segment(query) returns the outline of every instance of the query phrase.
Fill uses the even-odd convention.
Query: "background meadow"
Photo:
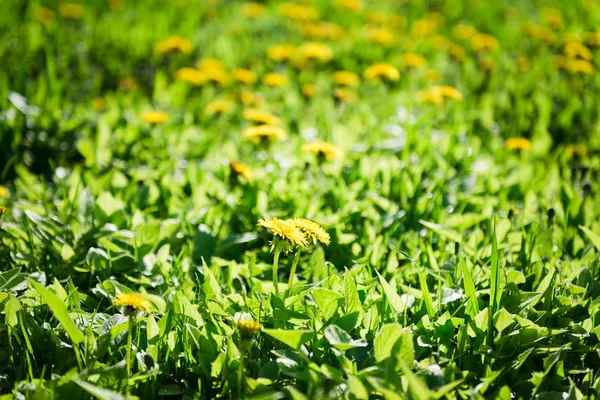
[[[594,399],[600,394],[600,191],[600,99],[600,4],[589,0],[504,2],[477,0],[330,1],[262,2],[187,0],[153,1],[105,0],[77,2],[7,0],[0,14],[0,399],[246,398],[251,399]],[[291,218],[303,218],[319,224],[303,228]]]

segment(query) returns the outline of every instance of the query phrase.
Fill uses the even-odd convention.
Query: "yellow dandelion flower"
[[[178,35],[173,35],[162,41],[156,44],[155,49],[157,53],[165,55],[169,54],[178,53],[188,54],[192,52],[193,48],[192,42],[188,39]]]
[[[483,33],[478,33],[471,38],[471,44],[474,50],[478,52],[495,52],[499,49],[500,45],[498,40],[493,36],[489,34]]]
[[[394,40],[394,32],[388,28],[384,27],[368,27],[366,36],[369,42],[385,46],[388,46],[392,44]]]
[[[585,35],[585,40],[588,45],[594,47],[599,47],[600,45],[600,30],[596,32],[587,32]]]
[[[573,74],[580,73],[590,75],[594,74],[594,65],[589,62],[585,60],[576,59],[574,60],[566,60],[566,68],[569,72]]]
[[[151,305],[149,301],[141,294],[137,293],[119,293],[113,301],[113,304],[116,306],[125,307],[126,313],[131,314],[135,313],[137,310],[145,312],[150,313],[151,309]]]
[[[151,111],[146,111],[141,114],[141,117],[143,120],[152,124],[160,124],[166,121],[169,117],[168,113],[162,111],[154,110],[149,110]]]
[[[75,3],[60,3],[58,8],[59,14],[63,17],[68,19],[79,20],[82,18],[84,11],[83,5]]]
[[[432,20],[428,19],[419,19],[414,22],[411,27],[411,36],[418,38],[422,38],[433,34],[437,32],[438,27],[438,23]]]
[[[203,112],[207,115],[223,114],[232,111],[235,106],[233,102],[223,99],[219,99],[221,100],[216,100],[206,105]]]
[[[427,61],[422,55],[414,53],[408,53],[403,55],[402,56],[402,61],[405,67],[413,68],[427,65]]]
[[[246,312],[242,313],[237,312],[234,317],[234,322],[240,334],[242,340],[250,340],[254,335],[258,331],[262,328],[262,325],[258,322],[254,320],[250,314]]]
[[[289,220],[283,220],[276,218],[271,219],[259,219],[258,225],[266,228],[271,231],[275,238],[285,242],[283,243],[291,246],[281,250],[290,250],[295,246],[306,247],[308,243],[306,236],[296,225],[296,224]],[[274,243],[274,249],[278,244]]]
[[[330,236],[319,224],[309,220],[302,218],[295,218],[291,220],[295,226],[301,230],[305,234],[307,239],[312,241],[314,245],[317,244],[317,241],[322,243],[326,245],[330,245]]]
[[[435,87],[427,90],[421,90],[417,91],[416,96],[417,101],[421,103],[429,103],[435,105],[439,105],[443,104],[444,99],[442,95],[440,90],[436,90]]]
[[[353,72],[349,71],[338,71],[333,74],[333,82],[338,85],[340,85],[352,87],[356,87],[360,86],[360,79],[359,75]]]
[[[458,40],[462,40],[469,41],[474,36],[479,33],[477,29],[470,25],[462,24],[458,24],[453,27],[451,33],[454,39]]]
[[[265,103],[265,102],[264,98],[257,94],[247,90],[241,90],[238,94],[238,98],[239,102],[245,105],[255,106],[259,106]]]
[[[479,60],[478,61],[478,65],[480,69],[487,73],[491,73],[495,71],[497,66],[495,61],[489,58],[483,58]]]
[[[457,89],[451,86],[446,85],[437,87],[437,90],[439,90],[441,94],[444,98],[447,98],[459,101],[463,101],[463,94]]]
[[[441,72],[435,69],[427,69],[423,75],[423,79],[427,82],[436,82],[441,80],[442,76]]]
[[[305,152],[311,153],[320,158],[323,158],[329,161],[334,159],[343,157],[343,151],[331,143],[322,141],[324,142],[313,142],[302,145],[301,149]]]
[[[179,81],[189,82],[195,85],[200,85],[207,81],[204,73],[194,68],[184,67],[177,70],[175,74],[175,79]]]
[[[587,155],[587,149],[584,145],[578,144],[579,145],[575,145],[569,144],[571,145],[566,146],[565,151],[566,154],[571,157],[575,155],[581,157]]]
[[[514,151],[521,150],[526,151],[530,151],[532,145],[530,140],[525,138],[520,137],[516,137],[514,138],[509,138],[506,142],[505,146],[507,150]]]
[[[279,62],[292,59],[296,53],[296,47],[290,44],[278,44],[268,47],[266,53],[268,58],[274,61]]]
[[[263,83],[269,86],[278,87],[286,87],[289,85],[289,81],[287,77],[284,75],[276,73],[269,73],[265,75],[264,75],[262,79]]]
[[[138,86],[137,80],[135,78],[129,77],[125,77],[120,80],[119,84],[119,88],[124,91],[130,91],[136,89]]]
[[[448,49],[448,53],[451,58],[459,62],[463,61],[465,57],[465,49],[461,46],[457,44],[451,44]]]
[[[305,97],[310,98],[314,97],[317,93],[317,89],[315,85],[311,84],[304,84],[301,89],[302,93]]]
[[[217,59],[213,58],[207,58],[199,60],[196,64],[196,67],[200,70],[211,70],[216,69],[221,70],[225,70],[225,64],[221,61]]]
[[[298,4],[292,3],[284,3],[280,6],[279,10],[282,15],[292,20],[301,22],[312,21],[319,19],[319,14],[317,10],[313,7],[309,5]]]
[[[308,42],[300,46],[298,50],[300,54],[304,59],[313,60],[318,60],[324,62],[331,60],[333,57],[333,52],[332,48],[327,45],[323,43],[315,42]]]
[[[521,24],[521,29],[524,35],[544,41],[547,44],[553,44],[556,40],[556,36],[548,27],[539,25],[529,22],[525,22]]]
[[[7,212],[7,208],[3,206],[0,206],[0,217],[1,219],[3,215]]]
[[[227,72],[221,69],[213,68],[208,68],[201,70],[204,75],[206,82],[213,82],[218,84],[221,86],[225,86],[231,81]]]
[[[430,41],[433,48],[443,51],[448,51],[449,48],[452,44],[450,40],[444,36],[440,35],[435,35],[431,37]]]
[[[335,4],[337,8],[348,10],[356,13],[361,11],[363,8],[363,1],[361,0],[336,0]]]
[[[98,97],[98,98],[93,99],[92,104],[92,108],[96,111],[103,111],[107,108],[107,104],[106,99],[102,97]]]
[[[281,121],[278,117],[271,113],[266,111],[255,109],[245,109],[243,112],[243,116],[246,120],[257,123],[262,124],[273,125],[273,126],[277,125],[281,125]]]
[[[232,75],[235,80],[242,83],[249,85],[253,85],[257,81],[257,77],[255,73],[252,71],[248,69],[240,68],[236,68],[232,71]]]
[[[313,39],[317,39],[340,40],[346,37],[346,31],[341,27],[333,23],[327,22],[321,22],[317,23],[305,23],[300,26],[300,30],[302,34],[309,37]]]
[[[242,12],[245,17],[250,18],[258,18],[262,17],[265,13],[266,9],[265,6],[259,3],[253,2],[249,2],[242,5]]]
[[[3,199],[8,197],[9,196],[9,192],[7,188],[1,185],[0,186],[0,199]]]
[[[55,13],[51,9],[44,7],[38,7],[35,12],[34,15],[35,20],[45,25],[52,23],[55,17]]]
[[[249,182],[253,182],[253,175],[251,169],[245,164],[241,162],[232,160],[229,164],[230,170],[232,175],[236,176],[240,176],[244,178]]]
[[[547,25],[556,30],[563,29],[565,24],[561,11],[555,8],[543,8],[540,12],[541,17],[543,22]]]
[[[265,141],[283,140],[287,138],[287,134],[283,128],[276,126],[265,124],[261,125],[247,128],[243,131],[243,137],[248,140],[256,142],[259,141]]]
[[[358,99],[357,93],[347,88],[343,88],[338,88],[334,89],[333,94],[335,98],[344,103],[349,104],[355,103],[359,100]]]
[[[578,42],[571,41],[565,44],[564,49],[564,54],[568,57],[573,59],[580,58],[589,62],[592,58],[592,51],[584,45]]]
[[[400,74],[397,68],[390,64],[386,63],[377,63],[370,66],[365,70],[364,75],[365,79],[370,80],[375,80],[379,79],[384,78],[390,81],[398,81],[400,78]]]

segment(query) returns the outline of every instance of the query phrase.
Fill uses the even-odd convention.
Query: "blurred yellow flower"
[[[257,82],[257,77],[255,73],[252,71],[248,69],[240,68],[235,68],[232,73],[233,78],[237,81],[248,85],[252,85]]]
[[[313,21],[319,19],[319,14],[317,10],[313,7],[309,5],[300,4],[294,3],[284,3],[280,6],[279,10],[282,15],[290,19],[297,21]]]
[[[522,32],[526,35],[543,41],[547,44],[553,44],[556,40],[556,36],[548,27],[539,25],[529,22],[524,22],[521,26]]]
[[[343,151],[331,143],[322,141],[320,142],[312,142],[302,145],[301,150],[305,152],[311,153],[320,158],[330,161],[337,158],[341,158],[343,155]]]
[[[232,111],[235,106],[233,102],[223,99],[219,99],[221,100],[216,100],[211,102],[205,106],[204,111],[205,114],[208,115],[223,114]]]
[[[266,228],[271,231],[271,232],[275,238],[285,241],[288,245],[292,245],[286,250],[291,250],[291,247],[299,246],[300,247],[306,247],[308,243],[305,234],[290,220],[283,220],[276,218],[271,219],[259,219],[258,225]]]
[[[599,47],[600,45],[600,30],[599,30],[595,32],[588,32],[585,34],[585,38],[586,42],[589,46],[595,47]]]
[[[7,208],[3,206],[0,206],[0,219],[1,219],[3,215],[7,212]]]
[[[451,32],[454,39],[461,40],[470,41],[472,37],[478,34],[478,30],[474,27],[470,25],[462,24],[458,24],[453,27]]]
[[[151,111],[146,111],[141,114],[141,118],[145,121],[152,124],[160,124],[166,121],[169,117],[168,113],[162,111],[154,110],[149,110]]]
[[[200,70],[204,76],[205,81],[212,82],[219,84],[220,86],[224,86],[228,84],[230,80],[228,73],[224,70],[219,68],[212,68],[208,67]]]
[[[303,95],[308,98],[311,98],[315,96],[317,92],[317,89],[315,85],[311,84],[306,84],[302,86],[301,90]]]
[[[441,72],[435,69],[427,69],[423,75],[423,79],[427,82],[436,82],[441,80],[442,76]]]
[[[426,89],[428,90],[421,90],[417,91],[416,96],[417,101],[421,103],[429,103],[435,105],[442,105],[444,100],[442,95],[440,91],[438,90]]]
[[[50,24],[54,20],[55,16],[55,12],[50,9],[45,7],[38,7],[35,12],[34,14],[34,18],[39,22],[46,25]]]
[[[518,70],[522,72],[530,69],[531,63],[529,59],[525,56],[519,56],[516,61],[516,65]]]
[[[200,70],[212,70],[216,69],[221,70],[225,70],[225,64],[221,61],[217,59],[213,58],[205,58],[196,62],[196,67]]]
[[[330,245],[330,235],[323,229],[321,225],[310,220],[302,218],[292,218],[292,223],[303,232],[308,240],[313,242],[315,245],[320,242],[326,245]]]
[[[361,82],[359,75],[353,72],[349,71],[338,71],[333,74],[333,80],[335,84],[340,85],[352,87],[359,87]]]
[[[256,106],[258,106],[264,104],[265,100],[259,95],[248,90],[243,89],[238,92],[237,97],[239,102],[245,105]]]
[[[8,197],[9,195],[9,191],[4,186],[0,185],[0,198],[3,199]]]
[[[59,6],[58,11],[61,16],[68,19],[79,20],[82,18],[84,11],[83,5],[75,3],[60,3]]]
[[[92,108],[96,111],[102,111],[106,109],[107,107],[107,103],[105,99],[106,98],[100,97],[93,99],[92,104]]]
[[[333,52],[332,48],[327,45],[323,43],[315,42],[309,42],[301,45],[298,49],[301,56],[305,59],[312,60],[312,59],[317,60],[324,62],[331,60],[333,57]]]
[[[205,75],[200,71],[194,68],[184,67],[177,70],[175,74],[175,79],[177,80],[191,83],[195,85],[199,85],[203,84],[206,80]]]
[[[259,3],[253,2],[249,2],[242,5],[242,11],[244,15],[245,16],[249,18],[258,18],[262,17],[265,13],[266,9],[264,5]]]
[[[385,46],[390,46],[393,42],[395,37],[393,31],[388,28],[384,27],[367,27],[367,39],[369,42]]]
[[[346,37],[346,33],[344,29],[338,25],[329,22],[325,22],[321,22],[313,23],[304,23],[300,25],[300,30],[302,34],[311,38],[315,39],[340,40]]]
[[[360,12],[363,8],[363,1],[361,0],[336,0],[335,3],[336,7],[342,9],[349,10],[355,12]]]
[[[573,74],[580,73],[590,75],[594,74],[594,65],[589,62],[585,60],[573,59],[575,60],[567,60],[566,68],[569,72]]]
[[[392,65],[387,63],[377,63],[370,66],[365,70],[364,75],[365,79],[370,80],[374,80],[378,79],[385,78],[390,81],[398,81],[400,78],[400,74],[398,69]]]
[[[120,80],[119,84],[119,88],[124,91],[130,91],[136,89],[138,86],[137,80],[135,78],[129,77],[125,77]]]
[[[296,53],[296,47],[290,44],[278,44],[269,47],[266,52],[268,58],[276,62],[280,62],[292,59]]]
[[[289,81],[287,77],[284,75],[276,73],[269,73],[265,75],[264,75],[262,79],[263,83],[269,86],[278,87],[286,87],[289,85]]]
[[[513,151],[517,150],[530,151],[532,145],[530,140],[525,138],[520,137],[517,137],[513,138],[509,138],[506,142],[505,146],[507,150]]]
[[[587,149],[584,145],[578,144],[576,145],[571,144],[567,145],[565,149],[565,153],[570,157],[575,155],[581,157],[587,155]]]
[[[125,307],[127,314],[132,314],[138,310],[143,312],[150,313],[151,309],[150,303],[143,295],[136,293],[119,293],[113,301],[113,304],[116,306]]]
[[[449,48],[448,47],[448,52],[451,58],[459,62],[463,61],[465,57],[465,49],[461,46],[457,44],[451,44]]]
[[[566,56],[573,59],[578,58],[588,61],[592,60],[592,51],[584,45],[578,42],[572,41],[566,43],[564,47],[564,52]]]
[[[478,65],[480,69],[487,73],[491,73],[495,71],[497,66],[495,61],[493,59],[487,58],[483,58],[479,60],[478,61]]]
[[[471,43],[474,50],[478,52],[495,52],[499,49],[500,45],[497,39],[493,36],[489,34],[483,33],[478,33],[471,38]]]
[[[240,334],[241,340],[250,340],[254,335],[258,331],[263,327],[259,322],[255,321],[249,313],[241,313],[237,312],[234,317],[234,322]]]
[[[265,141],[283,140],[287,138],[287,134],[281,127],[265,124],[257,126],[254,126],[247,128],[243,131],[243,138],[254,142]]]
[[[243,112],[243,116],[246,120],[257,123],[261,124],[272,125],[281,125],[281,121],[278,117],[273,114],[269,112],[256,109],[245,109]]]
[[[431,46],[436,49],[443,51],[448,51],[449,47],[453,44],[452,43],[449,39],[444,36],[437,34],[439,35],[433,35],[430,40]]]
[[[556,30],[564,29],[564,20],[561,11],[555,8],[543,8],[540,13],[543,22],[547,25]]]
[[[427,65],[427,61],[422,55],[414,53],[408,53],[402,55],[402,61],[405,67],[409,67],[410,68],[423,66]]]
[[[229,164],[231,174],[237,177],[241,176],[249,182],[253,182],[253,175],[251,169],[245,164],[241,162],[237,161],[231,160]]]
[[[414,22],[411,27],[411,36],[418,38],[422,38],[433,34],[437,31],[439,26],[437,22],[429,19],[419,19]]]
[[[344,103],[349,104],[355,103],[359,100],[358,99],[357,93],[347,88],[341,87],[343,88],[338,88],[334,89],[333,94],[335,98]]]
[[[157,53],[165,55],[169,54],[178,53],[188,54],[192,52],[193,48],[192,42],[188,39],[178,35],[173,35],[162,41],[156,44],[155,49]]]

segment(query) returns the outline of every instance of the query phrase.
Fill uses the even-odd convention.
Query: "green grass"
[[[340,41],[305,37],[299,24],[280,15],[280,2],[267,1],[263,18],[246,18],[238,1],[124,1],[122,8],[111,9],[105,1],[85,2],[81,20],[64,18],[59,1],[6,1],[0,15],[0,175],[0,206],[7,208],[0,221],[0,399],[142,398],[375,399],[594,399],[600,395],[600,190],[599,52],[590,35],[600,27],[600,6],[589,1],[480,2],[467,0],[366,2],[360,13],[342,9],[336,1],[312,1],[322,20],[339,25],[345,32]],[[273,235],[257,221],[272,218],[307,218],[322,225],[332,240],[281,253],[274,269]],[[238,66],[252,70],[259,78],[257,84],[195,85],[174,79],[177,70],[207,58],[219,58],[229,73]],[[264,53],[269,46],[286,42],[298,46],[310,41],[325,42],[333,51],[333,60],[299,67],[292,62],[273,62]],[[247,107],[269,111],[280,118],[288,138],[265,146],[245,140],[241,133],[252,124],[242,116]],[[591,50],[589,75],[558,67],[556,61],[574,35]],[[452,33],[456,24],[468,24],[498,39],[497,52],[479,53]],[[523,22],[545,25],[543,7],[558,7],[565,26],[551,28],[553,43],[523,34]],[[389,47],[367,41],[369,10],[402,17],[384,23],[394,34]],[[349,69],[362,77],[353,103],[336,100],[333,72]],[[417,91],[448,84],[462,92],[462,101],[447,99],[440,105],[417,101]],[[303,143],[328,140],[345,153],[343,157],[327,162],[301,150]],[[155,45],[175,33],[191,40],[194,49],[188,54],[158,55]],[[376,62],[389,62],[401,71],[398,82],[364,80],[364,69]],[[140,292],[151,312],[135,312],[113,304],[117,296]],[[268,87],[259,80],[270,71],[288,76],[288,88]],[[229,100],[234,107],[227,114],[207,115],[204,107],[216,100]],[[229,161],[238,160],[250,167],[254,180],[239,179],[230,171]],[[405,53],[421,53],[429,66],[408,69],[401,61]],[[141,115],[151,108],[169,113],[165,123],[150,125]],[[415,37],[415,26],[444,17],[436,32]],[[463,46],[465,58],[458,62],[439,44],[444,40]],[[509,150],[507,140],[520,137],[530,140],[531,150]],[[55,12],[51,23],[35,20],[41,5]],[[253,92],[260,100],[258,105],[241,104],[241,91]],[[426,82],[426,71],[432,67],[441,73],[439,82]],[[316,95],[308,99],[301,91],[305,84],[315,85]],[[134,77],[138,87],[126,91],[121,80]],[[528,68],[518,68],[520,56],[528,58]],[[483,61],[493,61],[495,70],[485,71]],[[94,107],[94,100],[102,98],[106,107]]]

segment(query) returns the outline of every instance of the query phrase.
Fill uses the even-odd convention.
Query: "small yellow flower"
[[[207,82],[213,82],[218,84],[221,86],[225,86],[231,81],[227,72],[221,69],[215,68],[209,68],[201,70]]]
[[[52,23],[55,17],[55,13],[51,9],[44,7],[38,7],[35,12],[34,14],[34,18],[39,22],[45,25]]]
[[[146,111],[141,114],[141,117],[143,120],[152,124],[160,124],[166,121],[169,117],[168,113],[162,111],[154,110],[149,110],[151,111]]]
[[[278,87],[286,87],[289,85],[289,81],[287,77],[284,75],[276,73],[269,73],[265,75],[264,75],[262,79],[263,83],[269,86]]]
[[[244,15],[248,18],[258,18],[262,17],[265,13],[266,8],[265,7],[265,6],[259,3],[253,2],[247,2],[249,3],[245,3],[242,7],[242,11]]]
[[[514,138],[510,138],[506,141],[506,145],[505,146],[507,150],[513,151],[517,150],[530,151],[532,145],[530,140],[525,138],[520,137],[516,137]]]
[[[249,313],[241,313],[237,312],[234,317],[234,322],[236,326],[239,331],[242,340],[250,340],[254,335],[258,331],[263,327],[259,322],[255,321]]]
[[[119,84],[119,88],[124,91],[130,91],[136,89],[138,86],[137,80],[135,78],[129,77],[125,77],[120,80]]]
[[[232,175],[237,176],[241,176],[247,180],[248,182],[252,182],[253,180],[253,175],[251,169],[245,164],[241,162],[232,160],[229,164],[231,172]]]
[[[438,85],[437,90],[439,90],[441,94],[444,98],[449,98],[454,100],[461,101],[463,100],[463,94],[457,89],[451,86],[445,85],[443,86],[439,86]]]
[[[575,155],[581,157],[587,155],[587,148],[583,145],[575,145],[569,144],[571,145],[566,146],[565,151],[566,154],[571,157],[571,156]]]
[[[7,212],[7,208],[3,206],[0,206],[0,219],[1,219],[3,215]]]
[[[141,294],[137,293],[119,293],[113,301],[113,304],[116,306],[125,307],[127,314],[132,314],[136,312],[136,310],[142,311],[146,313],[150,313],[151,309],[151,305],[149,301]]]
[[[200,71],[194,68],[184,67],[177,70],[175,74],[175,79],[179,81],[189,82],[195,85],[200,85],[206,82],[206,78],[204,74]]]
[[[304,84],[301,89],[302,93],[305,97],[310,98],[314,97],[317,93],[317,89],[315,85],[311,84]]]
[[[280,6],[279,10],[282,15],[290,19],[301,22],[312,21],[319,19],[319,14],[317,10],[313,7],[309,5],[298,4],[292,3],[284,3]]]
[[[452,36],[457,40],[463,40],[468,41],[479,32],[475,27],[469,25],[463,24],[457,24],[452,29]]]
[[[430,69],[426,70],[423,76],[423,79],[427,82],[436,82],[441,80],[442,76],[441,72],[435,69]]]
[[[556,36],[548,27],[539,25],[529,22],[524,22],[521,26],[522,33],[526,35],[543,41],[547,44],[553,44],[556,40]]]
[[[264,104],[265,102],[264,98],[257,94],[247,90],[241,90],[238,94],[238,98],[239,102],[245,105],[258,106]]]
[[[324,62],[331,60],[333,57],[333,50],[327,45],[323,43],[315,42],[308,42],[300,46],[299,51],[300,55],[305,59],[310,60],[318,60]]]
[[[565,44],[564,48],[564,52],[566,56],[573,59],[580,58],[589,62],[592,58],[592,54],[591,50],[581,43],[572,41]]]
[[[253,142],[264,141],[283,140],[287,138],[287,134],[281,127],[265,124],[261,125],[247,128],[243,131],[243,137],[248,140],[255,141]]]
[[[73,3],[59,3],[59,14],[63,17],[69,19],[78,20],[82,18],[84,10],[83,6],[81,4]]]
[[[489,34],[483,33],[478,33],[471,38],[471,43],[474,50],[478,52],[495,52],[499,49],[500,45],[497,39],[493,36]]]
[[[225,66],[223,62],[217,59],[213,58],[207,58],[199,60],[196,64],[196,67],[200,70],[212,70],[216,69],[221,70],[225,70]]]
[[[358,98],[357,93],[347,88],[343,88],[338,88],[334,89],[333,93],[334,97],[342,102],[347,104],[351,104],[357,102]]]
[[[390,81],[398,81],[400,78],[400,74],[397,68],[390,64],[386,63],[377,63],[370,66],[365,70],[364,75],[365,79],[370,80],[374,80],[384,78]]]
[[[328,22],[320,22],[318,23],[305,23],[300,26],[300,30],[302,34],[311,38],[315,39],[340,40],[346,37],[346,33],[344,29],[338,25]]]
[[[241,68],[237,68],[232,71],[232,75],[235,80],[242,83],[249,85],[253,85],[257,81],[257,77],[255,73],[252,71],[248,69]]]
[[[359,75],[353,72],[349,71],[338,71],[333,74],[333,80],[335,84],[340,85],[352,87],[360,87],[360,79]]]
[[[367,39],[369,42],[385,46],[388,46],[392,44],[395,38],[394,33],[391,29],[384,27],[371,27],[367,29]]]
[[[329,161],[343,156],[343,151],[334,145],[328,142],[313,142],[305,144],[301,146],[302,151],[306,152],[311,153],[318,157],[323,158]]]
[[[561,11],[555,8],[543,8],[540,13],[542,19],[545,24],[556,30],[564,29],[564,20]]]
[[[9,191],[4,186],[0,185],[0,199],[7,198],[9,195]]]
[[[204,109],[205,114],[208,115],[223,114],[232,111],[236,104],[228,100],[220,99],[221,100],[216,100],[206,105]]]
[[[278,44],[269,47],[266,52],[268,58],[274,61],[279,62],[292,59],[296,53],[296,47],[290,44]]]
[[[305,234],[307,239],[312,241],[315,245],[317,241],[322,243],[326,245],[330,245],[330,236],[319,224],[309,220],[302,218],[295,218],[291,220],[294,225],[298,228]]]
[[[566,68],[569,72],[573,74],[580,73],[590,75],[594,74],[594,66],[589,61],[576,59],[574,60],[567,60]]]
[[[440,35],[435,35],[431,37],[430,41],[433,48],[443,51],[448,51],[448,50],[452,44],[450,40],[444,36]]]
[[[188,39],[178,35],[173,35],[162,41],[158,43],[155,47],[155,51],[160,54],[166,55],[168,54],[179,53],[188,54],[192,52],[193,48],[192,42]]]
[[[417,91],[416,96],[417,100],[421,103],[429,103],[435,105],[439,105],[443,104],[444,99],[442,95],[440,90],[436,90],[433,88],[430,89]]]
[[[492,74],[496,69],[497,66],[495,61],[493,59],[487,58],[483,58],[479,60],[478,61],[478,65],[484,72]]]
[[[360,12],[363,8],[363,1],[361,0],[336,0],[335,4],[337,8],[348,10],[356,13]]]
[[[585,38],[586,42],[589,46],[595,47],[599,47],[600,45],[600,30],[599,30],[595,32],[588,32],[585,34]]]
[[[257,123],[262,124],[273,125],[273,126],[277,125],[281,125],[281,121],[278,117],[271,113],[266,111],[255,109],[245,109],[243,112],[243,116],[246,120]]]
[[[413,68],[427,65],[427,61],[424,57],[419,54],[413,53],[409,53],[402,55],[402,61],[405,67]]]
[[[306,247],[308,243],[306,236],[296,225],[296,224],[289,220],[283,220],[276,218],[271,219],[260,219],[257,225],[267,228],[274,236],[274,238],[284,242],[285,248],[280,250],[292,250],[295,246]],[[277,243],[273,242],[273,249],[277,247]]]
[[[93,99],[92,104],[92,108],[96,111],[103,111],[107,108],[107,104],[106,99],[102,97],[98,97],[98,98]]]
[[[451,44],[448,49],[448,53],[452,59],[457,60],[455,61],[461,62],[464,60],[465,56],[465,49],[461,46],[457,44]]]
[[[411,27],[411,36],[418,38],[422,38],[433,34],[437,31],[439,26],[437,22],[429,19],[419,19],[414,22]]]

